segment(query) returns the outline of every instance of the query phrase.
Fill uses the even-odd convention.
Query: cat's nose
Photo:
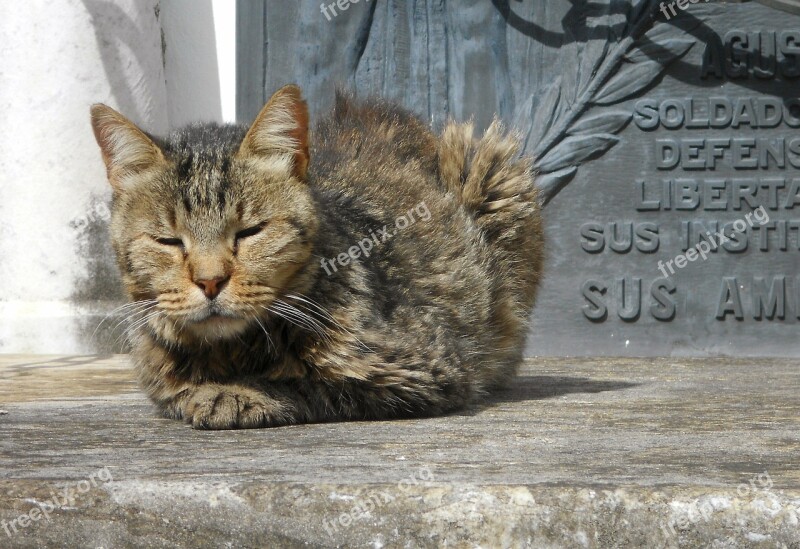
[[[208,299],[214,299],[222,290],[230,278],[229,276],[225,276],[208,279],[198,279],[193,282],[202,290]]]

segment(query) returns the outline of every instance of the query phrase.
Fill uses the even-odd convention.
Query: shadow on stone
[[[637,386],[641,384],[622,381],[604,380],[595,380],[584,377],[546,376],[521,376],[514,379],[508,388],[499,391],[485,400],[486,404],[495,404],[507,402],[516,402],[552,398],[564,395],[586,393],[597,393],[623,390]]]

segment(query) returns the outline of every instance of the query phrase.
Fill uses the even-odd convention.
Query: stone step
[[[541,358],[528,360],[512,388],[496,396],[488,403],[447,417],[419,420],[306,425],[260,430],[205,432],[157,416],[138,389],[125,356],[0,356],[0,547],[751,547],[799,547],[800,536],[800,372],[794,359],[589,359]]]

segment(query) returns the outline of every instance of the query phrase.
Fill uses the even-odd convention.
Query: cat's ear
[[[309,158],[308,135],[309,118],[307,104],[303,99],[301,89],[294,85],[289,85],[278,90],[261,110],[246,135],[239,150],[241,156],[267,156],[285,154],[292,154],[292,174],[301,180],[305,180]]]
[[[160,148],[142,131],[134,124],[115,110],[103,104],[96,104],[91,107],[91,121],[96,140],[101,150],[103,159],[106,164],[109,182],[117,190],[123,190],[126,186],[130,177],[166,162],[164,156]]]

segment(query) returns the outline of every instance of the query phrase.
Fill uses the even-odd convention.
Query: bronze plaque
[[[800,16],[759,4],[710,4],[685,1],[648,3],[652,25],[643,35],[625,35],[603,47],[607,52],[586,77],[591,81],[564,107],[565,81],[579,81],[589,46],[580,51],[575,64],[561,67],[551,104],[539,103],[536,118],[563,128],[557,136],[545,134],[537,152],[552,199],[548,205],[549,265],[528,350],[532,354],[657,355],[798,355],[800,310],[800,29]],[[581,165],[573,175],[564,156]]]

